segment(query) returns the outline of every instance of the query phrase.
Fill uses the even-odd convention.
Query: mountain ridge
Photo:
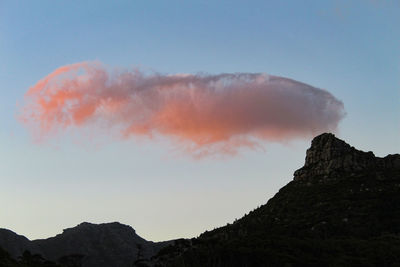
[[[15,259],[21,257],[25,251],[40,255],[46,259],[58,263],[62,262],[67,258],[74,256],[77,266],[131,266],[139,258],[149,258],[154,255],[163,247],[172,243],[174,241],[152,242],[141,238],[131,226],[122,224],[117,222],[96,224],[84,222],[74,227],[64,229],[62,233],[56,235],[56,236],[43,239],[30,240],[11,231],[6,229],[0,229],[0,246],[4,249]]]

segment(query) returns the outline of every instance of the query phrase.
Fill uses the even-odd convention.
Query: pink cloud
[[[105,123],[112,129],[119,132],[120,138],[129,138],[137,136],[153,137],[162,136],[171,139],[172,144],[197,156],[211,153],[234,154],[242,147],[262,147],[265,142],[281,142],[296,138],[304,138],[326,131],[334,131],[345,114],[343,103],[328,92],[291,79],[257,73],[243,73],[208,75],[175,74],[177,75],[147,74],[140,71],[109,71],[101,63],[84,62],[61,67],[38,82],[26,92],[24,105],[21,109],[21,119],[25,124],[34,129],[35,134],[43,138],[69,127],[79,128],[85,126],[95,127],[99,123]]]

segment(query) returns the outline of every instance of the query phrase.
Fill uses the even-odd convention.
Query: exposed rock
[[[389,155],[384,158],[375,157],[374,152],[364,152],[356,149],[345,142],[335,137],[335,135],[330,133],[324,133],[314,138],[312,141],[311,147],[307,150],[306,155],[305,165],[294,173],[294,180],[300,180],[310,178],[321,177],[328,178],[337,177],[344,173],[351,173],[363,171],[371,171],[378,175],[387,170],[400,169],[400,155]]]

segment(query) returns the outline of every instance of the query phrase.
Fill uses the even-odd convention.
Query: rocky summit
[[[264,205],[252,211],[233,223],[204,233],[197,238],[176,240],[172,242],[153,243],[140,238],[131,227],[116,223],[99,225],[85,223],[67,230],[53,238],[31,241],[8,230],[0,230],[0,245],[4,250],[0,250],[0,266],[109,266],[164,267],[168,266],[185,267],[235,267],[284,266],[400,266],[400,155],[389,155],[383,158],[377,157],[371,152],[361,152],[328,132],[314,138],[307,152],[304,166],[294,173],[294,178]],[[43,265],[28,265],[35,260]],[[22,255],[22,260],[15,260]],[[30,253],[22,252],[29,249]]]
[[[317,177],[322,178],[338,177],[342,174],[346,175],[364,171],[370,171],[377,175],[383,174],[388,171],[400,168],[400,159],[399,155],[389,155],[384,158],[375,157],[373,152],[367,152],[359,151],[342,140],[338,139],[332,133],[326,133],[316,137],[312,140],[311,147],[307,150],[306,155],[305,165],[294,173],[294,180],[309,179]]]

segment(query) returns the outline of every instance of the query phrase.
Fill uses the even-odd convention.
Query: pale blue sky
[[[238,156],[222,160],[208,159],[197,161],[181,156],[171,156],[171,148],[166,142],[100,141],[101,145],[87,144],[62,136],[40,145],[33,143],[30,135],[15,119],[16,103],[22,100],[27,89],[59,66],[87,60],[98,60],[111,66],[124,68],[134,66],[166,73],[183,73],[262,72],[291,78],[329,91],[344,103],[347,115],[340,125],[338,135],[353,145],[364,150],[373,150],[379,156],[398,152],[400,147],[400,93],[400,3],[396,1],[359,1],[0,1],[0,177],[2,184],[0,191],[0,226],[11,229],[30,238],[48,237],[83,221],[99,222],[116,221],[132,225],[145,239],[158,240],[196,236],[205,230],[226,224],[266,201],[282,186],[291,180],[293,171],[301,166],[310,140],[299,140],[286,144],[266,144],[266,151],[246,151]]]

